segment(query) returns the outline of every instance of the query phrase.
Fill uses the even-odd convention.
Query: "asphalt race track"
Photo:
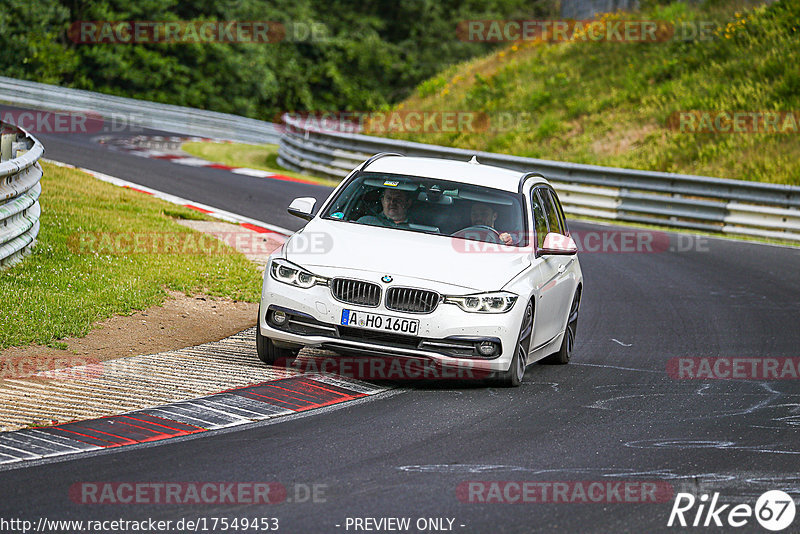
[[[267,182],[263,179],[234,174],[224,170],[209,168],[197,168],[173,164],[166,161],[146,158],[123,152],[111,151],[93,140],[98,137],[133,137],[138,135],[171,136],[176,134],[151,130],[124,131],[116,133],[97,128],[87,128],[87,130],[101,130],[88,133],[51,134],[32,132],[45,146],[45,158],[67,163],[131,181],[157,190],[284,227],[293,230],[299,229],[304,221],[286,213],[287,201],[299,196],[312,196],[321,200],[327,197],[330,189],[323,186],[275,180]],[[0,111],[22,109],[6,105],[0,105]]]
[[[584,252],[580,256],[585,282],[576,349],[570,366],[530,366],[520,389],[499,389],[450,382],[410,384],[364,401],[245,428],[67,460],[0,471],[0,516],[28,519],[115,519],[278,518],[281,532],[356,532],[353,518],[411,517],[411,532],[428,531],[414,528],[418,518],[448,518],[454,532],[665,532],[682,530],[666,527],[676,493],[719,494],[719,503],[754,505],[758,496],[770,489],[800,494],[800,381],[759,379],[711,380],[676,379],[668,371],[679,357],[765,358],[800,357],[800,249],[670,234],[670,249],[649,253]],[[303,222],[287,215],[284,207],[296,196],[325,197],[325,187],[240,176],[222,170],[187,167],[110,151],[92,142],[90,136],[40,135],[46,157],[99,171],[179,196],[295,230]],[[191,482],[278,482],[287,488],[287,501],[276,504],[197,505],[79,504],[70,499],[70,486],[83,482]],[[602,482],[653,482],[673,492],[658,502],[582,502],[573,495],[569,502],[473,503],[462,490],[471,481]],[[574,221],[570,227],[579,235],[620,229]],[[765,532],[752,517],[740,532]],[[690,528],[686,531],[731,531],[726,527]],[[306,488],[317,486],[318,499],[308,498]],[[696,506],[685,517],[694,520]]]

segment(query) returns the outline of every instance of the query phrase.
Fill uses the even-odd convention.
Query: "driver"
[[[494,229],[494,225],[498,215],[497,211],[488,204],[476,203],[472,205],[470,214],[472,226],[478,226],[483,225]],[[499,234],[500,240],[506,245],[512,245],[513,239],[509,233],[505,232]]]
[[[382,212],[376,216],[370,215],[364,216],[358,219],[358,223],[387,227],[409,228],[408,212],[413,200],[413,196],[411,192],[394,189],[384,189],[380,197],[382,208]]]

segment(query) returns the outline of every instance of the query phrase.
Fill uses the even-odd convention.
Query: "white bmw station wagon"
[[[264,275],[256,335],[258,357],[267,364],[293,360],[302,347],[313,346],[345,354],[422,359],[442,367],[465,366],[485,371],[496,384],[519,386],[527,365],[537,361],[564,364],[569,361],[576,335],[583,280],[575,246],[556,192],[542,176],[470,162],[381,154],[373,156],[350,173],[317,210],[314,198],[297,198],[289,205],[289,213],[310,221],[271,255]]]

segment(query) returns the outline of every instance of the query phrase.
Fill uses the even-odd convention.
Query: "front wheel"
[[[495,379],[495,383],[499,386],[504,387],[516,387],[520,385],[523,379],[527,365],[527,357],[531,339],[533,319],[533,305],[530,301],[525,310],[521,324],[520,331],[511,364],[508,370],[498,374]]]
[[[274,365],[277,363],[281,365],[287,365],[295,359],[300,349],[281,348],[276,346],[271,339],[261,335],[259,323],[256,326],[256,346],[259,359],[263,362],[269,365]],[[259,322],[261,316],[259,307]]]
[[[577,290],[571,306],[567,324],[561,346],[558,352],[552,354],[543,359],[541,363],[548,364],[563,365],[569,363],[574,346],[577,330],[579,306],[580,306],[580,290]]]

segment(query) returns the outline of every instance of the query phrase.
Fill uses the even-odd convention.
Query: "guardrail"
[[[0,101],[14,105],[52,111],[97,113],[107,119],[118,119],[128,125],[133,122],[135,126],[181,134],[259,144],[266,143],[279,143],[280,133],[274,124],[235,115],[121,97],[4,77],[0,77]]]
[[[39,219],[41,212],[38,200],[41,193],[40,180],[42,176],[42,169],[38,162],[44,151],[42,144],[28,133],[15,128],[10,128],[0,125],[1,130],[0,137],[0,268],[4,268],[18,262],[34,246],[39,230]]]
[[[425,156],[467,161],[475,154],[482,163],[529,172],[540,172],[555,186],[566,211],[572,215],[696,230],[800,241],[800,187],[729,179],[567,163],[486,152],[482,152],[334,131],[311,129],[303,121],[284,114],[284,134],[280,142],[278,161],[283,166],[297,171],[337,178],[341,178],[372,154],[379,152],[398,152],[411,156]]]

